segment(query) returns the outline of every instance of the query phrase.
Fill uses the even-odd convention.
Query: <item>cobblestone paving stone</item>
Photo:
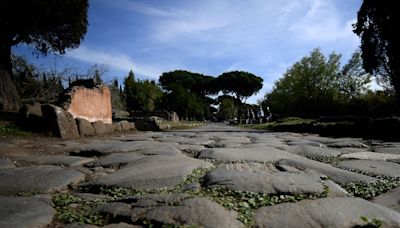
[[[321,137],[317,135],[282,132],[278,133],[246,129],[220,124],[206,124],[195,129],[177,130],[158,132],[138,132],[111,136],[107,138],[89,138],[73,140],[51,140],[43,147],[33,146],[31,139],[1,140],[0,156],[0,227],[159,227],[163,226],[236,227],[342,227],[369,226],[400,227],[399,174],[397,163],[399,143],[391,142],[367,141],[362,139]]]

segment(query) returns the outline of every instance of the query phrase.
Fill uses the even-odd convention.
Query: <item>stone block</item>
[[[71,114],[59,107],[52,105],[43,105],[41,108],[43,115],[44,124],[45,122],[50,132],[51,132],[56,136],[64,139],[75,138],[79,137],[78,128],[76,122]]]
[[[96,121],[92,123],[92,124],[94,131],[95,135],[103,135],[107,133],[107,129],[105,124],[101,121]]]
[[[80,118],[77,118],[76,121],[78,129],[80,136],[93,136],[94,134],[94,130],[92,125],[88,120]]]
[[[128,121],[125,120],[123,121],[118,122],[121,124],[122,128],[123,131],[127,131],[131,130],[131,127]]]

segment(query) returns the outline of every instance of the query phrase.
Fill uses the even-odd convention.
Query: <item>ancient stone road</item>
[[[78,223],[88,223],[116,227],[140,227],[170,225],[191,225],[203,227],[347,227],[382,224],[387,227],[400,227],[400,143],[375,141],[350,138],[327,138],[309,134],[277,133],[250,130],[219,124],[210,124],[195,129],[164,132],[142,132],[110,137],[105,139],[53,140],[44,147],[39,149],[30,139],[0,141],[0,152],[15,151],[17,153],[0,153],[0,227],[94,227]],[[17,151],[34,150],[31,156]]]

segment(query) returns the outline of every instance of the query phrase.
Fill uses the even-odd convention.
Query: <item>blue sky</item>
[[[72,68],[80,72],[85,72],[94,64],[105,64],[108,70],[104,76],[105,82],[117,77],[122,81],[131,68],[138,79],[157,79],[164,72],[180,69],[216,76],[231,70],[244,70],[264,78],[264,87],[257,95],[250,98],[248,103],[254,103],[272,89],[274,82],[281,77],[285,70],[312,50],[319,47],[326,56],[333,51],[342,54],[343,65],[360,44],[359,38],[352,32],[351,24],[354,23],[362,0],[196,0],[89,0],[89,21],[88,32],[79,48],[69,51],[63,56],[48,55],[47,57],[31,55],[32,49],[22,44],[12,49],[15,53],[23,55],[35,63],[45,68]]]

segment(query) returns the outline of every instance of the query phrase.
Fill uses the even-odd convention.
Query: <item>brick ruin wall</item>
[[[92,88],[88,88],[81,86],[77,86],[72,89],[70,96],[70,102],[66,110],[71,113],[74,118],[82,118],[87,120],[91,122],[100,121],[107,123],[112,123],[112,116],[111,95],[110,91],[108,87],[104,85]]]

